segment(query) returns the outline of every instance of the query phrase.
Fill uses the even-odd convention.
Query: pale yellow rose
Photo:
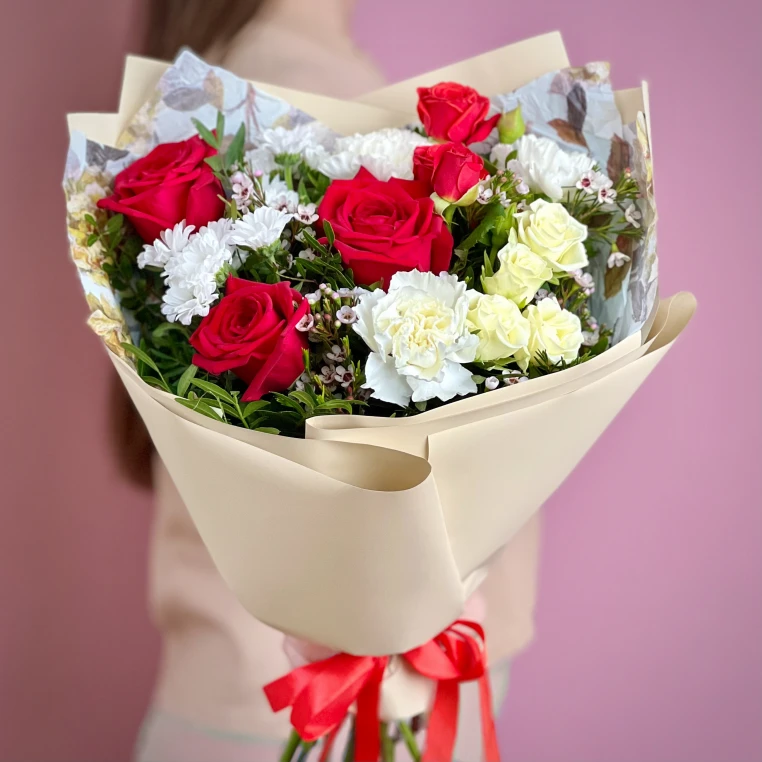
[[[546,260],[556,273],[569,272],[584,268],[589,262],[583,242],[587,239],[587,226],[579,222],[570,215],[562,204],[548,202],[542,199],[537,199],[530,205],[529,209],[516,215],[518,223],[518,241]]]
[[[555,364],[561,361],[570,362],[577,358],[583,340],[580,319],[568,310],[562,309],[556,299],[548,297],[526,307],[522,315],[528,320],[530,331],[529,341],[526,348],[516,353],[516,360],[522,369],[526,370],[530,360],[542,351],[546,352],[550,361]]]
[[[508,242],[496,255],[501,266],[493,276],[482,276],[482,285],[486,294],[498,294],[513,301],[522,309],[534,296],[540,287],[553,276],[552,268],[545,258],[535,253],[527,246],[517,241],[516,229],[511,229]]]
[[[481,294],[475,291],[469,291],[469,310],[466,323],[470,332],[477,333],[479,344],[476,351],[476,361],[487,363],[511,357],[518,351],[526,348],[530,337],[529,321],[524,317],[516,304],[506,297],[496,294]]]

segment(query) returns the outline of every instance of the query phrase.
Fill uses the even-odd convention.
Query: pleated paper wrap
[[[657,304],[644,326],[596,359],[563,372],[459,401],[410,418],[335,416],[309,420],[304,441],[275,436],[218,423],[178,405],[172,396],[144,384],[125,360],[109,353],[221,574],[247,610],[258,619],[286,633],[353,654],[392,654],[407,651],[436,635],[461,614],[466,599],[484,578],[491,560],[557,488],[666,353],[694,313],[694,297],[683,293]],[[367,96],[366,104],[350,103],[265,85],[256,85],[343,133],[404,124],[414,116],[415,85],[450,79],[477,87],[484,94],[504,93],[568,64],[559,34],[550,34],[477,57]],[[128,120],[150,96],[167,65],[131,57],[127,65],[118,115],[71,115],[70,128],[104,145],[114,145]],[[647,115],[644,88],[617,93],[617,104],[625,122],[635,121],[639,111]]]

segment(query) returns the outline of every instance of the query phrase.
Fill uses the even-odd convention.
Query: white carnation
[[[146,244],[137,258],[137,266],[142,269],[147,266],[164,267],[172,257],[183,252],[188,245],[190,237],[195,229],[194,225],[186,225],[184,220],[170,228],[163,231],[153,244]]]
[[[398,272],[392,277],[388,292],[379,289],[362,295],[355,309],[356,320],[354,328],[371,350],[365,369],[366,381],[364,387],[372,390],[372,397],[401,406],[434,398],[446,401],[458,396],[478,391],[469,371],[462,364],[473,361],[479,341],[467,328],[469,300],[465,283],[458,281],[456,276],[443,273],[439,276],[414,270],[410,272]]]
[[[323,147],[314,147],[305,153],[305,160],[314,168],[333,179],[351,179],[362,166],[380,180],[387,181],[392,177],[413,180],[413,155],[416,147],[429,144],[429,140],[415,132],[405,129],[388,128],[366,134],[358,134],[337,139],[332,152]]]
[[[521,169],[515,172],[522,177],[532,191],[543,193],[554,201],[558,201],[564,198],[567,189],[574,188],[583,175],[593,169],[594,160],[585,153],[565,151],[551,139],[530,134],[525,134],[513,146],[517,151],[517,162]]]
[[[514,144],[498,143],[492,147],[489,156],[490,162],[496,165],[500,169],[505,169],[508,157],[514,149]]]
[[[231,238],[232,243],[239,246],[244,246],[254,250],[271,245],[279,239],[287,223],[292,219],[293,215],[270,207],[258,207],[241,218],[235,221]]]
[[[219,236],[222,231],[222,226],[210,227],[216,223],[212,223],[191,238],[189,244],[181,251],[172,256],[166,264],[164,273],[166,290],[163,296],[161,310],[169,322],[179,322],[188,326],[194,316],[205,316],[218,297],[217,275],[223,267],[232,261],[232,249],[226,243],[222,243]]]

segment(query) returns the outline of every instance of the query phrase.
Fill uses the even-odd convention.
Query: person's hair
[[[265,4],[268,0],[150,0],[142,52],[150,57],[165,60],[172,60],[180,49],[186,46],[202,55],[214,46],[224,50],[238,32]],[[132,483],[149,488],[152,483],[151,462],[154,450],[152,442],[144,424],[118,376],[114,372],[109,398],[110,435],[120,470]]]
[[[202,55],[213,46],[226,47],[239,31],[265,4],[268,0],[150,0],[148,14],[144,51],[148,56],[164,60],[171,60],[184,45]]]

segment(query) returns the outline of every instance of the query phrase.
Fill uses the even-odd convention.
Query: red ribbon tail
[[[385,658],[379,660],[373,674],[363,688],[357,698],[357,713],[355,721],[355,762],[364,762],[375,761],[379,759],[381,750],[380,745],[379,715],[381,686],[387,661]]]
[[[454,752],[458,720],[459,694],[459,683],[454,680],[447,680],[438,682],[434,704],[427,724],[426,745],[421,762],[441,762],[445,760],[452,760]]]
[[[335,728],[325,737],[318,762],[328,762],[334,743],[341,729],[341,724]]]

